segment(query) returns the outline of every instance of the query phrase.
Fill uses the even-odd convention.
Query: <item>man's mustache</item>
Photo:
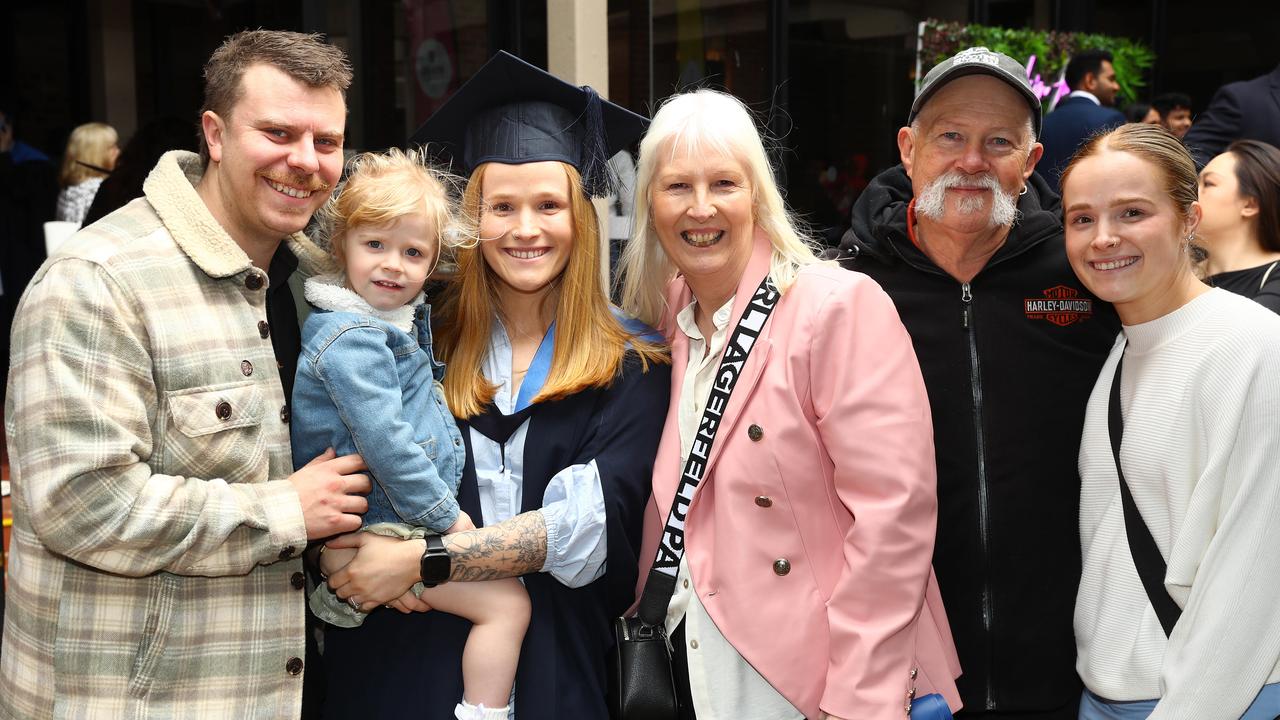
[[[318,192],[330,190],[332,186],[320,179],[317,175],[311,174],[306,175],[290,173],[286,174],[270,172],[263,172],[258,174],[271,182],[311,192]]]

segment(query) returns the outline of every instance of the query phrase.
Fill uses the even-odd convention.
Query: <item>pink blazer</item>
[[[809,719],[825,713],[862,720],[901,720],[913,686],[918,696],[940,691],[954,711],[961,706],[953,679],[961,672],[931,564],[936,522],[936,482],[930,409],[913,346],[889,297],[867,276],[824,265],[807,267],[780,300],[743,369],[712,449],[707,472],[689,509],[685,529],[686,552],[699,597],[719,630],[758,672]],[[646,508],[640,578],[643,586],[682,471],[676,407],[688,359],[688,339],[676,326],[673,316],[693,299],[680,276],[669,288],[666,328],[673,354],[672,399],[654,469],[653,493]],[[768,269],[771,245],[760,232],[734,302],[730,332]]]

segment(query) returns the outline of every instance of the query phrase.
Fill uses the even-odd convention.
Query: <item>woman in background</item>
[[[1158,112],[1150,103],[1136,102],[1126,106],[1123,111],[1127,122],[1132,123],[1159,124],[1161,119]]]
[[[78,223],[82,223],[100,185],[110,173],[120,152],[117,131],[108,124],[94,122],[78,126],[72,131],[63,157],[59,178],[61,190],[57,200],[56,220]]]
[[[1202,273],[1209,284],[1253,299],[1280,314],[1280,211],[1280,148],[1255,140],[1238,140],[1207,164],[1199,175],[1199,200],[1203,215],[1197,234],[1198,243],[1208,255],[1201,265]]]

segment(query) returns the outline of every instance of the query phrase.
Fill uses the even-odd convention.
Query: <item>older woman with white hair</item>
[[[120,153],[117,130],[105,123],[93,122],[77,126],[70,135],[60,169],[59,182],[62,187],[57,200],[56,216],[59,221],[82,223],[103,180],[110,174]]]
[[[623,256],[624,309],[665,332],[673,350],[672,403],[654,467],[653,493],[646,510],[641,558],[641,618],[656,614],[672,640],[680,717],[898,719],[916,698],[938,693],[937,704],[958,709],[958,663],[930,564],[936,525],[935,470],[929,404],[912,344],[888,296],[868,277],[819,262],[781,198],[756,125],[741,101],[723,93],[703,90],[674,97],[660,109],[640,146],[635,215],[639,224]]]

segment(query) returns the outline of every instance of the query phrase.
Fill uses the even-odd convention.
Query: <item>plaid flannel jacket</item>
[[[218,225],[194,190],[203,166],[195,154],[171,151],[147,178],[143,197],[80,232],[39,270],[22,299],[13,327],[12,364],[6,411],[15,504],[8,601],[0,662],[0,718],[286,718],[300,712],[304,647],[304,593],[299,556],[307,541],[299,498],[285,478],[292,472],[287,412],[266,322],[267,277]],[[299,234],[287,240],[306,272],[322,270],[325,254]]]

